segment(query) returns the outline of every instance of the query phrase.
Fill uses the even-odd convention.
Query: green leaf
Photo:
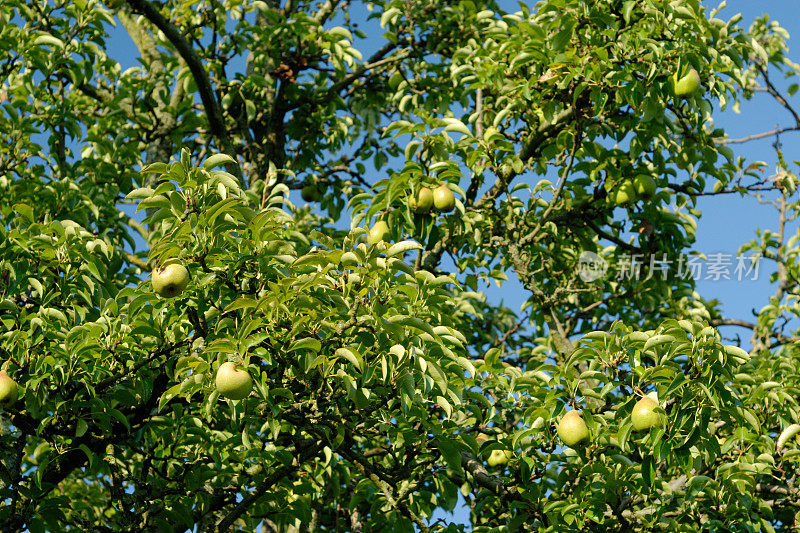
[[[149,198],[153,195],[154,191],[151,187],[143,187],[139,188],[133,190],[126,195],[126,199],[142,199]]]
[[[80,444],[79,447],[84,453],[88,459],[89,465],[90,470],[94,469],[94,465],[96,458],[96,454],[89,449],[87,445],[83,444]]]
[[[405,240],[392,245],[386,252],[386,257],[393,257],[405,253],[412,250],[419,250],[423,249],[422,245],[413,241]]]
[[[35,221],[33,210],[29,205],[25,204],[18,203],[13,205],[13,210],[26,219],[31,223]]]
[[[37,46],[51,45],[60,50],[65,48],[64,42],[56,37],[48,33],[42,33],[36,37],[36,38],[32,43]]]
[[[235,164],[236,162],[232,157],[226,154],[220,153],[209,157],[202,163],[204,168],[207,170],[210,170],[222,165],[229,164]]]
[[[388,322],[414,328],[429,334],[436,339],[438,338],[430,324],[418,318],[400,315],[395,315],[387,319]]]
[[[736,362],[742,364],[748,362],[750,359],[750,354],[741,348],[736,346],[731,345],[727,345],[723,347],[724,352],[732,357]]]
[[[343,358],[355,366],[358,370],[362,370],[362,358],[357,349],[349,347],[342,347],[335,350],[335,355]]]
[[[637,2],[633,0],[627,0],[623,6],[622,11],[623,20],[625,21],[626,25],[630,24],[632,11],[637,6]]]
[[[645,485],[651,488],[655,479],[655,466],[653,457],[650,455],[648,455],[643,458],[641,465],[642,480]]]
[[[232,302],[224,309],[223,314],[242,309],[248,309],[257,307],[258,302],[250,298],[243,297],[237,299]]]
[[[472,135],[469,129],[460,121],[456,119],[444,119],[447,124],[448,125],[444,128],[444,132],[456,132],[461,133],[467,136],[471,136]]]
[[[299,350],[308,350],[317,353],[321,350],[322,346],[320,342],[316,339],[309,337],[304,337],[306,338],[301,338],[293,342],[290,346],[287,351],[291,352]]]
[[[446,462],[447,466],[460,475],[463,471],[461,464],[461,451],[457,442],[440,436],[437,440],[437,446]]]

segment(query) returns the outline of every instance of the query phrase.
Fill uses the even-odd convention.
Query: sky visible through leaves
[[[769,276],[775,269],[773,264],[762,262],[754,279],[737,280],[734,274],[737,252],[741,245],[754,237],[758,229],[773,229],[776,223],[773,209],[733,195],[702,197],[698,206],[704,216],[699,222],[695,250],[713,259],[712,254],[720,254],[716,259],[731,260],[726,270],[732,279],[710,279],[705,269],[697,279],[697,291],[706,299],[718,298],[726,316],[747,320],[752,319],[753,311],[764,305],[769,294]],[[732,139],[773,130],[777,127],[789,125],[792,119],[788,112],[778,107],[770,97],[756,95],[752,100],[746,102],[738,114],[729,109],[714,115],[716,125],[725,129]],[[800,58],[800,19],[796,13],[796,0],[730,0],[717,17],[727,20],[738,12],[744,16],[740,26],[748,27],[755,18],[767,13],[790,33],[788,57],[796,61]],[[776,160],[773,146],[778,140],[788,161],[800,161],[800,138],[795,132],[778,137],[774,136],[731,146],[737,156],[745,156],[749,162],[763,161],[766,165],[763,171],[766,175],[774,172]],[[108,42],[109,52],[120,62],[123,69],[136,65],[137,51],[122,27],[110,29],[112,36]],[[500,287],[493,286],[484,288],[491,302],[501,302],[511,309],[519,310],[525,298],[525,292],[518,281],[512,278]],[[432,519],[448,522],[467,523],[468,513],[465,508],[457,508],[454,513],[437,512]],[[369,35],[381,36],[382,32],[376,20],[365,20],[358,25]],[[726,328],[721,331],[723,336],[732,337],[740,333],[748,349],[749,332]],[[380,46],[379,39],[361,44],[364,57]],[[773,73],[773,80],[780,89],[789,85],[781,73]],[[517,2],[502,0],[499,4],[507,11],[516,11]],[[291,200],[297,204],[302,203],[299,191],[292,191]],[[708,7],[716,6],[717,2],[702,2]],[[798,164],[790,163],[790,170],[797,170]],[[345,216],[339,224],[350,225]],[[140,213],[131,215],[140,220],[144,214]],[[145,247],[140,239],[136,246]],[[704,263],[704,269],[710,265],[710,260]],[[364,17],[369,13],[364,5]],[[129,206],[121,206],[130,212]]]

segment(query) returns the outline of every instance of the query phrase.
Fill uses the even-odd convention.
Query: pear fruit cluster
[[[588,428],[579,411],[573,409],[565,414],[559,422],[557,429],[558,436],[565,445],[571,447],[589,439],[589,433]],[[637,431],[649,430],[654,427],[660,427],[663,423],[661,415],[656,409],[660,407],[657,401],[648,396],[644,396],[635,404],[631,414],[632,427]]]
[[[452,190],[445,184],[432,189],[424,186],[419,189],[416,194],[410,196],[407,201],[410,209],[417,214],[424,215],[430,213],[434,208],[437,212],[446,213],[452,211],[455,207],[455,197]],[[367,237],[367,244],[374,245],[382,241],[388,241],[391,236],[391,229],[385,220],[378,220],[369,230]]]
[[[451,212],[455,207],[455,197],[452,191],[445,183],[437,187],[433,190],[427,187],[421,187],[416,195],[412,195],[408,200],[410,209],[416,213],[421,214],[428,214],[433,209],[439,212],[446,213]]]
[[[653,178],[646,174],[639,174],[633,179],[627,179],[623,181],[615,193],[614,198],[616,205],[621,206],[626,206],[634,203],[640,199],[648,200],[654,196],[656,192],[657,186]]]

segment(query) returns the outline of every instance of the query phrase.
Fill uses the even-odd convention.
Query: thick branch
[[[213,90],[210,79],[203,66],[202,61],[197,53],[174,25],[172,25],[148,0],[127,0],[128,5],[136,12],[140,13],[158,28],[172,44],[186,63],[190,70],[197,85],[199,94],[208,118],[211,133],[219,140],[222,150],[231,157],[235,159],[236,155],[225,128],[222,112]],[[238,178],[242,178],[241,169],[236,165],[229,165],[229,170],[233,171]]]

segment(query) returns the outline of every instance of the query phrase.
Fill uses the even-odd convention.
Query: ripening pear
[[[491,452],[489,457],[487,461],[488,465],[492,467],[505,464],[511,459],[512,455],[509,450],[502,450],[496,449]]]
[[[11,404],[17,400],[18,396],[18,385],[12,378],[8,376],[5,370],[1,370],[0,373],[0,403],[7,404]]]
[[[372,245],[376,244],[381,241],[388,241],[390,238],[390,230],[387,223],[382,220],[378,220],[372,227],[369,232],[367,239],[368,244]]]
[[[644,174],[639,174],[634,178],[633,182],[636,193],[640,198],[647,199],[651,198],[656,193],[656,184],[651,176]]]
[[[631,419],[634,429],[638,431],[650,429],[661,425],[661,417],[654,409],[658,407],[658,403],[646,395],[636,403],[631,414]]]
[[[637,198],[636,189],[632,180],[625,180],[617,190],[614,198],[617,206],[624,206],[636,202]]]
[[[301,195],[302,199],[306,202],[315,202],[319,200],[321,195],[321,192],[317,184],[306,184],[301,190]]]
[[[179,263],[170,263],[170,264],[154,269],[151,276],[151,281],[153,289],[157,294],[163,297],[168,298],[174,297],[180,295],[187,286],[189,282],[189,271],[185,266]]]
[[[572,447],[584,440],[588,440],[589,436],[588,428],[579,411],[575,410],[571,410],[566,413],[559,422],[557,430],[558,435],[565,445]]]
[[[235,363],[228,361],[221,364],[217,372],[215,379],[215,384],[220,396],[235,400],[239,400],[248,396],[252,388],[252,378],[246,370],[237,368]]]
[[[447,185],[441,185],[433,191],[433,204],[438,211],[446,213],[452,211],[455,206],[455,198],[453,193]]]
[[[422,187],[418,192],[415,199],[413,196],[411,206],[414,211],[421,214],[429,213],[434,204],[434,194],[432,190],[426,187]]]
[[[692,68],[686,75],[678,80],[675,84],[674,92],[676,96],[685,98],[691,96],[697,92],[700,86],[700,77],[697,71]]]

